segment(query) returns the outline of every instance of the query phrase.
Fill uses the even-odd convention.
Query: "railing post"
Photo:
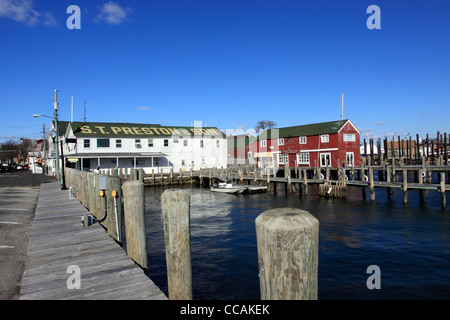
[[[89,210],[93,215],[94,213],[94,209],[96,205],[96,201],[95,182],[95,178],[96,174],[91,172],[87,174],[88,194],[89,194],[88,198],[88,202],[87,206]]]
[[[263,213],[255,219],[260,276],[261,300],[314,300],[318,298],[318,249],[319,221],[307,211],[293,208],[272,209]]]
[[[167,190],[162,194],[161,198],[166,256],[168,284],[169,299],[174,300],[192,300],[192,276],[191,257],[190,234],[190,196],[186,191],[180,190]]]
[[[145,229],[145,221],[144,214],[145,210],[144,199],[144,185],[142,182],[135,180],[130,180],[123,184],[124,209],[126,236],[127,252],[129,257],[132,259],[143,268],[147,269],[148,266],[147,261],[146,236]]]
[[[105,226],[110,236],[119,242],[121,242],[121,214],[122,210],[121,201],[122,196],[121,187],[121,181],[119,177],[107,177],[106,182],[107,180],[107,212],[108,214],[107,219],[105,222]],[[116,192],[114,197],[113,192]]]

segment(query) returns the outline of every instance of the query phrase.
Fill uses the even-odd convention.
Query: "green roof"
[[[227,139],[227,147],[230,148],[244,147],[249,145],[252,142],[258,138],[253,136],[247,135],[239,135],[237,136],[228,136]]]
[[[127,138],[140,138],[163,137],[169,137],[173,135],[178,136],[188,136],[201,135],[206,136],[225,137],[222,131],[215,127],[203,127],[199,128],[195,127],[165,126],[158,124],[119,123],[89,122],[73,122],[65,125],[70,124],[73,132],[76,137],[84,137]]]
[[[340,121],[335,121],[304,125],[288,127],[283,128],[266,130],[259,135],[263,137],[267,136],[267,138],[270,139],[272,135],[272,130],[278,130],[278,138],[292,137],[303,136],[308,136],[324,134],[331,134],[336,133],[350,120],[338,120]]]

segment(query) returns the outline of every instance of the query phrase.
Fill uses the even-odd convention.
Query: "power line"
[[[0,126],[0,128],[6,128],[21,129],[30,128],[41,127],[41,125],[36,125],[34,126],[26,126],[22,127],[8,126]]]

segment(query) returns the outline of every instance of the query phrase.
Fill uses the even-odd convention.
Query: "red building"
[[[360,133],[350,120],[335,121],[267,130],[263,131],[257,138],[244,140],[245,144],[239,148],[244,152],[240,152],[248,158],[250,163],[256,163],[260,168],[269,167],[283,167],[287,165],[292,168],[296,165],[300,167],[312,167],[316,165],[322,167],[331,166],[329,167],[346,166],[360,166]]]

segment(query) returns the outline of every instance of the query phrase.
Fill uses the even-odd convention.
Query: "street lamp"
[[[34,114],[33,117],[35,118],[42,117],[46,117],[52,119],[54,119],[54,117],[52,117],[45,115],[38,114]]]
[[[58,172],[57,177],[58,179],[61,183],[61,189],[64,190],[66,189],[65,185],[63,185],[65,179],[61,179],[61,173],[64,178],[64,172],[61,172],[60,164],[59,159],[59,151],[58,130],[58,111],[59,107],[58,98],[57,96],[58,90],[55,90],[54,93],[54,117],[47,116],[47,115],[36,114],[32,115],[36,118],[41,117],[46,117],[52,119],[54,119],[55,123],[55,128],[53,128],[51,133],[50,134],[55,144],[55,139],[56,141],[56,148],[57,170]],[[64,162],[64,159],[61,160]]]

